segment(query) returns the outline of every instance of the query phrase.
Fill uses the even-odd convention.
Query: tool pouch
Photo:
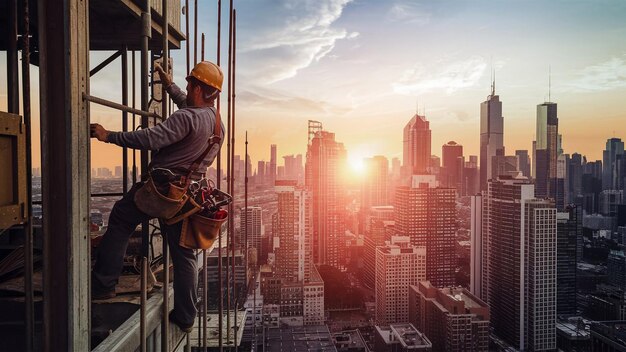
[[[221,225],[227,220],[227,215],[219,219],[211,218],[201,215],[201,213],[196,213],[183,219],[181,234],[179,245],[182,247],[192,249],[209,249],[215,240],[220,234]]]
[[[152,177],[149,177],[141,187],[136,192],[134,196],[134,201],[138,209],[146,214],[156,218],[169,219],[176,215],[183,207],[187,202],[189,198],[187,194],[187,186],[182,187],[170,182],[166,185],[157,187]],[[164,195],[166,186],[168,189]]]
[[[165,219],[165,222],[168,226],[179,222],[184,219],[189,217],[198,212],[202,210],[202,206],[196,202],[196,201],[193,197],[189,197],[189,199],[184,205],[174,216],[168,219]]]

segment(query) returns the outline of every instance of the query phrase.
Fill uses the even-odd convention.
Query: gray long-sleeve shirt
[[[166,89],[179,109],[163,122],[153,127],[130,132],[110,132],[106,142],[129,148],[153,151],[150,167],[175,168],[188,168],[207,149],[209,137],[213,135],[216,121],[216,109],[212,107],[186,107],[186,94],[177,86],[173,84]],[[198,168],[197,173],[205,173],[207,168],[211,165],[220,150],[224,135],[224,126],[221,122],[220,143],[213,146]]]

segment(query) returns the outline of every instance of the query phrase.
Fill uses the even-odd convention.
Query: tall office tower
[[[416,174],[426,174],[428,168],[431,155],[431,131],[429,127],[429,121],[426,120],[426,117],[415,114],[404,128],[403,137],[403,176],[407,177]]]
[[[477,195],[480,191],[480,175],[478,167],[478,157],[474,155],[469,155],[469,161],[466,161],[463,173],[464,187],[465,191],[465,195]]]
[[[335,142],[335,134],[321,130],[316,131],[310,141],[307,149],[305,187],[311,192],[313,203],[313,258],[316,265],[325,265],[338,266],[343,255],[340,251],[344,234],[343,222],[345,205],[344,188],[341,179],[341,172],[346,162],[346,152],[342,143]]]
[[[599,213],[599,197],[602,190],[602,161],[598,160],[594,162],[583,162],[583,172],[581,186],[582,184],[582,190],[584,197],[584,203],[583,201],[584,211],[588,214]]]
[[[436,288],[427,281],[422,281],[418,285],[409,287],[409,320],[417,329],[425,334],[431,340],[434,351],[458,352],[480,352],[489,350],[489,323],[490,317],[489,306],[464,288]]]
[[[480,129],[480,163],[479,167],[480,173],[480,190],[487,190],[487,182],[492,174],[492,158],[499,154],[504,155],[503,134],[504,120],[502,114],[502,103],[499,99],[499,96],[495,94],[495,79],[492,85],[492,90],[486,101],[482,102],[480,108],[481,112]]]
[[[265,161],[261,161],[260,159],[257,164],[257,173],[256,178],[257,176],[256,183],[258,185],[263,184],[265,181],[265,173],[266,165]]]
[[[364,163],[366,175],[362,184],[361,195],[361,208],[365,213],[373,206],[380,206],[389,205],[388,200],[388,183],[389,167],[387,158],[383,156],[373,156],[375,157],[365,159]]]
[[[558,128],[557,103],[547,102],[537,105],[536,136],[534,168],[535,170],[535,194],[537,198],[547,198],[556,199],[557,157],[558,159]]]
[[[611,285],[626,293],[626,257],[623,250],[611,250],[608,256],[607,261],[607,282]]]
[[[392,178],[398,178],[400,177],[401,169],[401,162],[399,158],[395,157],[393,157],[391,163],[391,170]]]
[[[557,213],[557,315],[570,316],[576,315],[577,311],[576,284],[577,256],[577,240],[582,234],[582,209],[573,205],[567,207],[564,212]]]
[[[462,174],[464,165],[463,154],[463,146],[453,141],[450,141],[442,146],[442,167],[441,174],[442,186],[445,187],[455,188],[460,196],[463,194],[462,179]]]
[[[297,182],[290,180],[277,180],[275,188],[278,200],[276,221],[273,229],[274,237],[278,239],[278,247],[274,250],[276,258],[275,273],[285,282],[302,282],[310,276],[312,259],[311,254],[312,211],[311,194],[307,190],[297,187]]]
[[[487,301],[488,286],[487,279],[483,274],[488,272],[486,267],[488,255],[486,252],[488,248],[488,244],[484,242],[483,233],[483,199],[482,195],[478,194],[470,197],[470,239],[471,243],[470,256],[470,291],[475,295],[483,300]]]
[[[419,281],[424,281],[426,277],[426,251],[424,247],[413,246],[407,236],[393,236],[385,245],[376,248],[376,270],[375,289],[376,311],[376,324],[382,324],[405,323],[409,321],[408,291],[410,285],[417,285]]]
[[[270,180],[272,185],[273,185],[277,175],[277,147],[275,144],[271,144],[270,148],[271,150],[270,160],[269,167],[269,174],[268,176]]]
[[[617,184],[617,177],[618,161],[624,153],[624,144],[620,138],[609,138],[606,143],[606,147],[603,153],[602,182],[602,186],[603,190],[612,189],[618,189]]]
[[[120,166],[116,166],[115,169],[114,173],[115,177],[122,177],[122,167]]]
[[[402,236],[409,236],[412,244],[418,246],[425,246],[427,251],[427,279],[437,287],[442,287],[455,285],[456,256],[455,251],[456,221],[455,190],[451,188],[442,188],[436,187],[435,175],[427,175],[417,176],[413,175],[411,186],[401,186],[396,189],[395,204],[394,208],[396,213],[395,224],[396,233]]]
[[[569,196],[570,202],[573,202],[576,198],[578,196],[583,194],[582,189],[582,177],[583,171],[582,158],[581,154],[573,153],[571,156],[568,167],[568,185],[567,185]]]
[[[241,208],[241,215],[240,219],[241,223],[240,227],[241,231],[241,237],[245,236],[244,229],[247,229],[247,240],[248,238],[247,248],[255,248],[258,254],[261,248],[262,226],[262,208],[257,206],[249,206],[246,208]]]
[[[530,178],[531,176],[531,171],[529,155],[527,150],[516,150],[515,153],[518,159],[518,170],[521,171],[523,176]]]
[[[491,321],[496,335],[514,347],[526,351],[556,350],[556,262],[557,248],[556,209],[552,201],[534,198],[534,185],[526,178],[502,177],[489,182],[483,213],[484,225],[482,234],[487,244],[488,303],[491,309]]]
[[[557,171],[556,178],[554,183],[555,189],[555,203],[558,210],[560,211],[564,210],[567,204],[572,203],[568,189],[567,185],[568,183],[568,166],[570,162],[569,154],[560,154],[557,159]]]

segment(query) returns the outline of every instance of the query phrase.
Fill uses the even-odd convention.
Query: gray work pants
[[[92,274],[92,284],[97,291],[109,291],[114,289],[122,270],[123,264],[123,258],[127,248],[129,238],[139,224],[152,218],[138,209],[134,202],[134,194],[142,183],[137,183],[130,189],[128,193],[115,203],[110,215],[107,229],[97,250],[96,261]],[[198,276],[197,259],[194,250],[180,247],[178,243],[180,238],[182,225],[182,221],[176,224],[169,226],[161,222],[161,231],[165,233],[168,241],[174,272],[174,309],[177,320],[186,325],[193,325],[197,312],[196,304],[197,300],[197,284]]]

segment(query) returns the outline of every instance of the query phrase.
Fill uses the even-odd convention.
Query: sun
[[[359,175],[363,175],[365,171],[365,165],[364,160],[363,158],[359,156],[354,156],[356,157],[349,157],[348,162],[350,167],[350,171],[354,174]]]

